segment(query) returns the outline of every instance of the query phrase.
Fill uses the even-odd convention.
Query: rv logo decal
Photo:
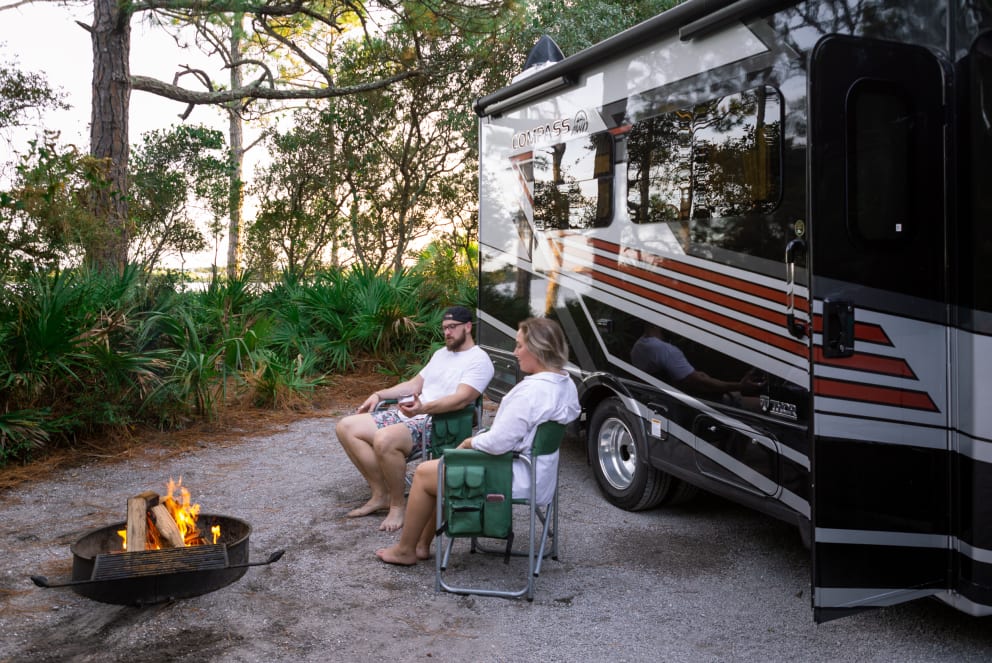
[[[513,135],[512,140],[512,148],[515,149],[533,146],[556,139],[571,132],[571,120],[563,118],[533,128]]]
[[[583,133],[587,132],[589,123],[587,114],[584,110],[580,110],[576,114],[573,121],[572,133]]]
[[[763,412],[792,420],[798,420],[798,411],[796,405],[791,403],[771,399],[766,395],[760,395],[760,405]]]

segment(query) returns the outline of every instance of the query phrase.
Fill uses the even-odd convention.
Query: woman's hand
[[[472,438],[467,438],[456,447],[459,449],[472,449]]]

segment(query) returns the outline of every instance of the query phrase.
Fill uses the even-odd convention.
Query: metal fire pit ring
[[[248,541],[251,529],[249,524],[237,518],[200,513],[197,523],[201,530],[207,532],[215,525],[221,526],[221,536],[216,544],[157,550],[124,552],[118,531],[127,527],[125,521],[91,531],[69,547],[73,554],[72,581],[63,583],[50,583],[44,576],[31,576],[36,585],[43,587],[69,587],[78,594],[105,603],[142,606],[201,595],[224,587],[240,579],[249,567],[269,564],[280,559],[284,551],[276,551],[264,562],[249,563]]]

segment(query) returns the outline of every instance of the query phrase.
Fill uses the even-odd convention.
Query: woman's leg
[[[414,565],[418,559],[417,551],[425,535],[425,527],[429,526],[434,512],[437,494],[438,460],[430,460],[422,463],[417,467],[407,501],[405,521],[399,542],[389,547],[376,551],[376,555],[384,562],[402,565]],[[429,551],[429,539],[427,545]]]

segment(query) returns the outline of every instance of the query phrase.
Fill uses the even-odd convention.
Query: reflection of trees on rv
[[[540,148],[534,148],[532,164],[534,191],[535,229],[540,230],[563,229],[581,229],[607,226],[611,220],[613,139],[609,134],[600,133]]]
[[[627,208],[630,218],[635,224],[664,223],[678,239],[683,250],[689,252],[690,244],[715,246],[726,250],[754,253],[756,244],[770,243],[778,250],[785,229],[774,232],[765,224],[755,223],[754,217],[771,213],[779,203],[782,162],[781,125],[781,104],[778,94],[770,88],[764,86],[694,104],[685,104],[675,109],[634,122],[627,136],[628,172]]]

